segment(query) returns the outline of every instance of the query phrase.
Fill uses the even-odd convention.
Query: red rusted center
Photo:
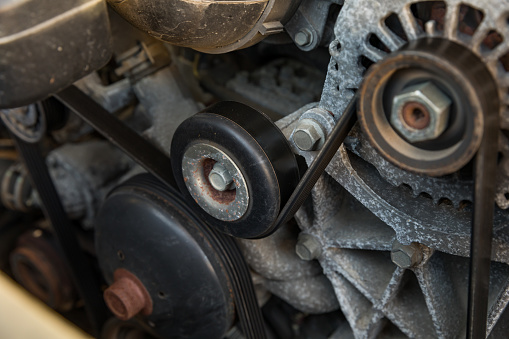
[[[212,159],[204,159],[203,162],[203,168],[205,180],[205,185],[202,189],[206,190],[206,192],[211,198],[219,203],[224,204],[229,204],[235,200],[236,195],[236,191],[235,189],[223,191],[219,191],[214,188],[210,183],[208,178],[210,173],[213,168],[216,161]]]
[[[18,273],[18,277],[26,288],[45,302],[49,303],[59,294],[58,279],[55,275],[54,269],[49,262],[45,258],[41,258],[34,250],[24,247],[19,247],[14,252],[16,256],[16,269]]]
[[[105,290],[104,295],[104,299],[107,305],[114,315],[118,318],[125,321],[130,319],[140,312],[145,315],[148,315],[152,313],[152,300],[148,292],[139,279],[127,270],[121,268],[114,271],[114,283]]]
[[[405,124],[412,128],[419,130],[423,129],[429,126],[430,122],[430,114],[427,108],[422,104],[418,102],[408,102],[403,106],[402,111],[402,116]]]
[[[35,237],[31,234],[36,231],[29,231],[21,236],[18,241],[18,246],[13,251],[10,256],[10,261],[14,276],[24,287],[50,306],[60,311],[66,311],[73,307],[75,293],[67,268],[61,257],[43,236]]]

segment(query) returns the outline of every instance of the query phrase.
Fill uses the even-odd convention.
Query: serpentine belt
[[[71,86],[55,96],[105,137],[125,152],[165,184],[164,188],[152,183],[146,182],[154,189],[164,189],[172,191],[174,196],[180,196],[172,172],[170,160],[167,156],[146,140],[127,126],[110,114],[85,94],[75,87]],[[248,266],[234,239],[206,227],[202,229],[205,236],[213,243],[227,271],[232,283],[235,304],[241,329],[245,337],[249,339],[262,339],[266,338],[265,328],[262,314],[257,301]]]
[[[67,264],[76,287],[84,303],[86,311],[92,326],[95,331],[96,336],[99,336],[102,326],[108,318],[108,312],[102,297],[100,279],[96,271],[95,271],[79,245],[77,237],[74,231],[74,227],[68,218],[65,212],[48,170],[45,160],[38,143],[29,143],[22,140],[13,134],[13,136],[21,156],[26,166],[33,185],[37,191],[44,211],[51,224]]]
[[[175,180],[172,173],[170,159],[153,145],[113,116],[102,107],[85,94],[72,85],[54,96],[62,102],[109,140],[125,152],[156,177],[169,186],[167,188],[177,192]],[[241,253],[232,238],[209,229],[210,236],[223,254],[223,258],[230,269],[235,292],[235,300],[242,330],[247,338],[266,338],[262,316],[255,297],[249,270]],[[306,172],[299,184],[282,210],[273,226],[273,232],[291,218],[300,207],[355,123],[356,117],[356,96],[350,103],[347,109],[333,130],[330,137],[325,144],[315,160]]]
[[[468,337],[475,338],[484,336],[486,323],[486,304],[489,282],[489,266],[490,260],[493,210],[492,205],[495,181],[496,152],[490,152],[490,145],[497,141],[491,140],[496,133],[488,133],[499,124],[495,118],[493,122],[486,125],[484,139],[476,159],[474,212],[472,222],[472,241],[469,296]],[[107,138],[163,182],[167,184],[167,188],[177,192],[175,181],[172,173],[170,159],[150,143],[110,114],[90,98],[72,85],[55,96]],[[266,338],[261,312],[257,304],[248,267],[233,239],[207,228],[210,237],[219,249],[226,264],[229,268],[234,288],[235,299],[241,327],[247,338]],[[345,139],[356,120],[357,94],[351,101],[319,153],[308,169],[289,199],[281,211],[272,228],[273,232],[290,219],[301,206],[322,173]],[[41,191],[53,192],[47,197],[57,196],[46,169],[44,178],[33,178],[36,188]],[[30,148],[34,146],[17,140],[25,160],[30,158]],[[56,200],[44,207],[52,220],[49,209],[54,208],[64,213],[60,201]],[[41,165],[38,160],[32,163],[27,162],[31,176],[35,168]],[[36,184],[49,180],[50,184]],[[89,305],[94,298],[90,295]]]

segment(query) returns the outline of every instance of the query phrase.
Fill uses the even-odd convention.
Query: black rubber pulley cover
[[[96,225],[96,244],[97,254],[101,269],[108,283],[113,283],[113,273],[120,268],[128,271],[138,278],[145,287],[152,300],[152,314],[137,317],[137,320],[162,338],[222,338],[232,324],[234,311],[231,285],[215,249],[202,230],[204,226],[192,213],[181,200],[178,193],[165,186],[148,174],[142,174],[130,180],[113,191],[106,200],[98,215]]]
[[[210,226],[223,233],[241,238],[261,238],[269,235],[275,231],[275,222],[280,211],[299,182],[299,172],[296,159],[286,138],[276,125],[264,114],[246,105],[236,102],[220,102],[185,120],[177,129],[172,140],[171,153],[172,166],[176,181],[184,197],[197,214]],[[184,155],[194,145],[209,145],[218,149],[232,160],[240,171],[247,187],[249,199],[247,208],[240,218],[233,220],[225,220],[212,215],[199,205],[200,194],[212,196],[218,193],[205,186],[203,193],[189,192],[188,187],[190,178],[186,177],[183,168]],[[207,156],[203,155],[204,167],[197,166],[197,170],[206,172]],[[210,185],[204,181],[204,186]],[[229,206],[224,206],[227,212]]]

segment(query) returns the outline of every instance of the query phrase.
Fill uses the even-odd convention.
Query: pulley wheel
[[[415,40],[370,68],[360,90],[360,101],[359,120],[365,134],[373,146],[389,161],[406,170],[432,176],[440,176],[456,172],[470,161],[479,147],[482,137],[485,112],[499,110],[498,101],[491,99],[497,97],[497,87],[489,71],[479,58],[465,47],[445,39],[435,38]],[[391,115],[395,97],[415,86],[424,83],[430,83],[451,100],[450,110],[444,131],[437,136],[424,141],[412,142],[406,139],[395,127]],[[421,108],[412,106],[417,113]],[[409,106],[416,103],[408,101]],[[414,125],[415,130],[421,128]]]
[[[267,116],[246,105],[235,102],[221,102],[210,107],[186,120],[178,127],[173,138],[171,149],[172,166],[177,183],[186,200],[207,223],[219,231],[239,238],[260,238],[268,235],[274,231],[276,217],[299,182],[299,174],[296,159],[286,139],[282,133]]]
[[[218,249],[212,241],[207,228],[192,212],[178,194],[147,173],[135,177],[118,187],[107,197],[96,219],[96,251],[101,270],[109,286],[104,293],[105,302],[118,319],[135,321],[161,338],[223,338],[233,321],[235,309],[231,282]]]

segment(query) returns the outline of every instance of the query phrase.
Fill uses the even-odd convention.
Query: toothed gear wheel
[[[324,91],[334,94],[321,101],[335,114],[339,116],[363,80],[366,70],[371,64],[379,62],[412,41],[428,37],[447,39],[467,48],[482,60],[498,85],[501,104],[501,122],[499,179],[500,183],[497,189],[496,202],[501,209],[509,209],[509,140],[506,136],[509,125],[509,3],[502,1],[461,1],[457,0],[412,2],[403,0],[386,2],[370,0],[361,2],[347,1],[341,11],[335,29],[336,38],[329,47],[332,58]],[[436,204],[445,203],[459,209],[465,202],[472,202],[472,179],[467,170],[441,177],[432,177],[408,172],[394,165],[382,157],[370,144],[363,133],[358,133],[348,144],[349,149],[375,166],[384,179],[395,186],[405,185],[411,188],[415,196],[420,194],[432,198]]]

